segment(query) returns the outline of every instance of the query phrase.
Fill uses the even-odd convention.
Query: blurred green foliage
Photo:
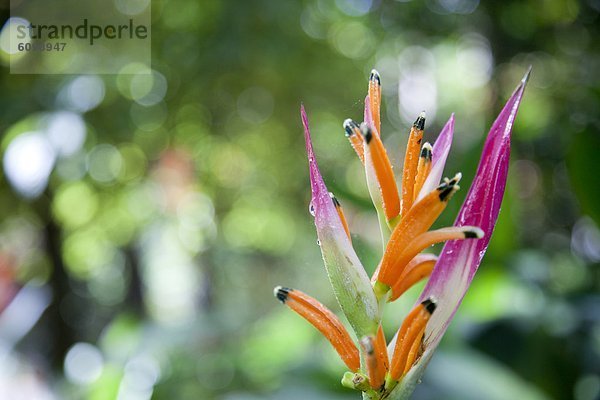
[[[596,399],[600,394],[600,229],[599,188],[600,110],[600,3],[596,0],[503,1],[453,0],[400,1],[370,0],[237,1],[160,0],[152,1],[152,73],[140,75],[150,66],[132,65],[121,74],[101,76],[9,75],[5,53],[0,78],[0,125],[3,166],[0,178],[0,264],[9,266],[20,284],[50,292],[38,319],[18,340],[1,342],[11,355],[4,358],[24,376],[34,376],[28,386],[55,397],[100,400],[133,398],[176,399],[316,399],[357,398],[339,385],[343,365],[314,329],[276,303],[270,292],[278,283],[301,288],[335,309],[308,212],[309,184],[298,109],[302,101],[308,110],[321,169],[329,186],[345,207],[359,255],[370,272],[381,255],[375,214],[370,205],[360,164],[344,138],[341,122],[348,117],[361,120],[368,73],[373,66],[381,72],[384,87],[383,136],[394,165],[399,168],[409,125],[422,108],[428,112],[427,140],[433,141],[452,111],[457,114],[456,134],[445,174],[462,171],[465,188],[471,182],[488,126],[530,64],[534,71],[515,125],[509,181],[500,219],[483,265],[414,398],[419,399]],[[384,327],[390,337],[419,293],[416,287],[387,312],[397,325]],[[438,224],[450,225],[465,195],[465,189],[455,197]],[[10,371],[1,369],[0,387],[10,391]],[[10,10],[0,6],[5,21]]]

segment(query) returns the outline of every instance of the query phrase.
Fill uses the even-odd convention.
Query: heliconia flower
[[[349,226],[339,202],[327,189],[315,159],[306,113],[302,105],[301,113],[308,156],[312,197],[310,205],[325,266],[336,297],[358,340],[354,341],[337,316],[318,301],[299,291],[280,287],[275,288],[276,297],[318,329],[330,342],[350,370],[342,378],[342,385],[361,391],[365,399],[405,399],[409,398],[462,300],[485,253],[498,216],[506,184],[512,128],[530,71],[525,76],[497,118],[488,134],[475,178],[453,227],[429,230],[459,186],[462,175],[441,179],[454,134],[454,114],[450,117],[433,146],[422,142],[425,126],[425,112],[420,114],[410,130],[399,192],[391,163],[381,138],[380,108],[381,104],[381,78],[374,69],[370,76],[363,123],[359,124],[350,119],[344,121],[343,126],[347,137],[363,165],[370,194],[379,217],[384,253],[370,280],[352,246]],[[416,304],[398,329],[393,339],[387,344],[381,319],[385,303],[396,300],[418,281],[429,278]],[[439,256],[423,252],[434,243],[447,242]]]

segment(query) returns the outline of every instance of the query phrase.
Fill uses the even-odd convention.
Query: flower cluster
[[[350,371],[343,376],[342,385],[361,391],[365,399],[404,399],[410,396],[467,290],[486,250],[498,215],[506,184],[512,127],[529,75],[528,71],[493,124],[486,140],[477,172],[453,227],[429,230],[459,187],[460,172],[450,179],[441,177],[453,138],[454,116],[450,117],[434,144],[422,143],[425,126],[425,112],[418,116],[410,131],[405,154],[400,191],[380,133],[381,79],[374,69],[370,76],[363,123],[359,124],[350,119],[345,120],[343,126],[350,143],[364,166],[368,189],[379,218],[384,250],[383,256],[373,276],[369,278],[354,250],[349,228],[340,203],[328,190],[318,168],[311,140],[308,120],[303,106],[301,112],[308,157],[312,197],[310,208],[315,224],[325,266],[336,297],[357,338],[357,343],[336,315],[315,299],[298,290],[278,286],[274,291],[277,298],[312,324],[328,339]],[[382,312],[385,304],[397,299],[416,283],[427,277],[428,281],[412,311],[408,314],[392,339],[388,343],[382,327]],[[439,256],[422,252],[432,245],[441,242],[447,242]]]

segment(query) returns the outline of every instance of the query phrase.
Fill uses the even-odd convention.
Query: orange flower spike
[[[398,298],[415,284],[430,275],[436,262],[438,257],[432,254],[419,254],[412,259],[407,265],[396,281],[392,286],[392,294],[390,300],[390,302]]]
[[[373,336],[365,336],[360,340],[360,344],[363,350],[364,354],[366,368],[371,388],[377,390],[381,389],[385,382],[386,370],[384,366],[380,361],[375,348],[375,343],[376,341]]]
[[[377,70],[373,69],[371,72],[369,80],[368,93],[370,106],[374,127],[378,136],[381,134],[380,112],[381,104],[381,81],[380,76]]]
[[[404,217],[412,206],[414,197],[415,178],[417,174],[417,169],[419,161],[419,157],[424,130],[425,122],[425,114],[423,111],[415,121],[410,132],[406,150],[403,169],[402,186],[402,202],[401,215]]]
[[[274,289],[274,294],[280,301],[305,319],[321,332],[332,345],[348,368],[354,372],[358,371],[360,367],[360,358],[358,350],[351,338],[348,332],[337,316],[322,304],[315,299],[300,291],[279,286]]]
[[[330,191],[330,197],[331,197],[337,212],[339,216],[344,229],[350,241],[351,241],[351,235],[347,221],[340,203],[334,195]]]
[[[407,356],[407,360],[402,375],[405,375],[410,369],[415,362],[418,356],[420,351],[422,350],[423,340],[424,335],[426,327],[424,324],[420,332],[418,332],[412,345]]]
[[[398,216],[400,212],[400,201],[398,189],[392,167],[383,144],[379,136],[372,134],[372,130],[365,124],[361,124],[361,130],[367,147],[365,157],[366,162],[371,162],[373,166],[379,184],[383,202],[383,207],[386,218],[388,222]]]
[[[415,178],[415,182],[413,192],[413,203],[415,202],[418,195],[431,170],[432,164],[432,147],[430,143],[426,142],[422,147],[417,168],[417,174]]]
[[[441,242],[450,240],[473,239],[479,239],[483,237],[484,233],[480,228],[469,226],[461,227],[448,227],[426,232],[419,235],[410,242],[407,246],[394,260],[391,270],[400,274],[400,277],[408,272],[408,265],[410,261],[422,251],[428,247]],[[392,286],[392,295],[388,301],[392,301],[398,298],[403,293],[394,292],[394,286]]]
[[[400,365],[399,355],[401,348],[401,341],[407,336],[409,329],[420,315],[423,309],[422,303],[420,305],[412,309],[410,313],[405,318],[397,333],[396,342],[392,356],[390,367],[387,380],[397,381],[404,368],[404,364]]]
[[[428,230],[448,204],[447,202],[459,188],[457,184],[461,177],[458,173],[453,179],[444,182],[418,202],[409,211],[401,220],[392,233],[381,261],[377,279],[378,282],[391,287],[396,281],[402,271],[394,270],[393,266],[397,265],[395,261],[402,252],[409,245],[411,237],[412,239]]]
[[[426,299],[409,313],[398,332],[397,340],[392,358],[389,376],[393,381],[397,381],[402,377],[405,372],[407,363],[415,341],[421,342],[425,327],[436,307],[435,302],[431,299]],[[417,355],[413,355],[414,357],[410,365],[415,361]]]
[[[364,140],[359,127],[357,123],[351,119],[346,119],[343,124],[345,134],[354,150],[359,157],[364,166]]]
[[[378,329],[377,335],[375,339],[374,346],[376,354],[379,360],[378,361],[379,364],[383,365],[384,370],[388,371],[389,367],[389,359],[387,349],[387,345],[384,332],[381,323]]]

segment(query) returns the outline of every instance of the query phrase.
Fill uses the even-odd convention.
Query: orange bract
[[[365,158],[366,163],[371,163],[375,172],[380,189],[383,201],[383,208],[388,222],[400,214],[400,202],[397,185],[395,179],[391,164],[384,146],[379,136],[373,135],[371,130],[366,125],[362,125],[363,134],[366,145]]]
[[[340,203],[335,196],[331,193],[330,194],[330,195],[342,224],[345,231],[350,241],[351,241],[351,235],[347,221]]]
[[[417,174],[415,178],[414,188],[413,193],[413,203],[415,202],[421,189],[427,178],[431,170],[432,164],[432,147],[429,143],[425,143],[422,148],[417,168]]]
[[[384,365],[382,364],[375,348],[375,338],[372,336],[366,336],[360,340],[360,344],[363,350],[366,368],[371,388],[378,390],[384,385],[385,377],[387,371]]]
[[[378,136],[381,132],[380,114],[381,102],[381,80],[379,74],[376,70],[372,70],[370,76],[368,89],[369,103],[371,111],[374,127]]]
[[[430,275],[437,260],[437,256],[430,254],[419,254],[412,259],[407,265],[396,281],[391,287],[392,293],[389,301],[393,301],[399,297],[416,283]]]
[[[413,125],[410,132],[405,154],[402,182],[402,193],[401,214],[403,218],[412,206],[414,197],[415,178],[417,174],[417,169],[419,161],[419,157],[424,130],[425,118],[425,114],[421,113]]]
[[[383,330],[382,326],[380,323],[375,341],[375,348],[376,354],[379,359],[378,362],[383,365],[386,372],[389,368],[389,361],[385,336]]]
[[[300,291],[288,288],[278,287],[275,290],[275,294],[278,299],[309,322],[323,334],[336,350],[348,368],[352,371],[357,371],[360,366],[360,359],[358,350],[347,331],[337,316],[326,307],[315,299]]]
[[[410,209],[393,231],[381,261],[377,280],[382,283],[391,287],[395,282],[395,278],[402,272],[394,271],[394,268],[399,265],[397,262],[398,257],[406,248],[410,243],[412,239],[425,232],[435,221],[444,209],[446,207],[447,201],[459,188],[456,184],[461,177],[457,175],[452,181],[445,182],[432,191]],[[399,268],[405,267],[400,264]]]
[[[346,119],[343,124],[345,134],[349,141],[362,163],[364,165],[365,162],[364,157],[364,140],[359,127],[357,123],[351,119]]]
[[[399,275],[403,274],[409,261],[415,257],[419,253],[428,247],[434,244],[449,240],[454,240],[472,238],[481,238],[483,233],[479,228],[467,226],[469,227],[448,227],[422,233],[409,242],[407,246],[398,254],[392,262],[390,269],[394,275]],[[394,300],[400,295],[393,292],[390,301]]]
[[[406,318],[398,332],[396,344],[392,358],[390,371],[390,375],[393,380],[398,381],[402,376],[412,365],[418,354],[418,348],[414,350],[415,342],[420,346],[425,327],[431,315],[435,311],[436,305],[432,299],[427,299],[412,310]],[[411,364],[407,367],[409,360]]]

